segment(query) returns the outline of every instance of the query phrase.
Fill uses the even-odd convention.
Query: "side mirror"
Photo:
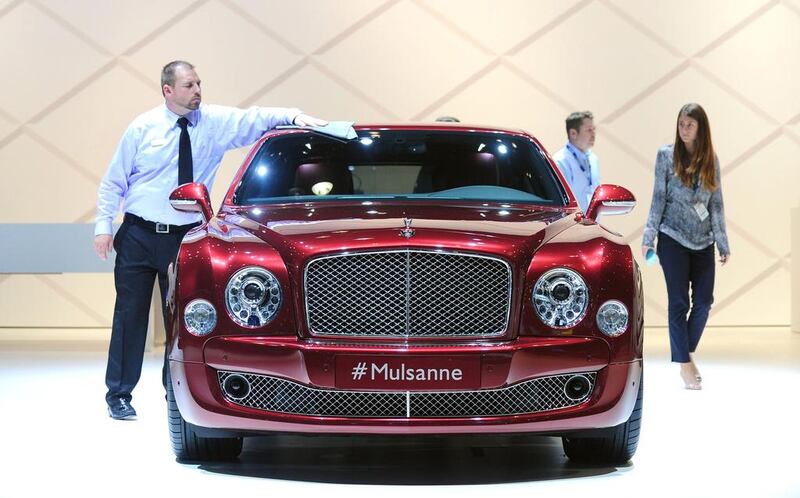
[[[208,222],[213,216],[209,194],[205,185],[201,183],[188,183],[180,186],[171,193],[169,199],[173,208],[180,211],[194,212],[198,212],[202,213],[205,222]]]
[[[621,186],[609,184],[604,184],[597,187],[589,204],[584,218],[594,221],[601,215],[619,215],[628,213],[636,206],[636,200],[633,194],[628,190]]]

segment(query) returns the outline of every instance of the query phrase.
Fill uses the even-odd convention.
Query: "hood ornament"
[[[411,228],[412,220],[411,218],[403,218],[404,228],[400,230],[400,234],[399,235],[407,239],[409,239],[414,236],[415,230]]]

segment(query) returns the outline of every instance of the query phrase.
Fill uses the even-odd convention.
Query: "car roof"
[[[524,130],[468,123],[442,122],[433,122],[431,123],[357,123],[352,126],[358,131],[383,130],[426,130],[459,131],[490,132],[514,134],[523,134],[528,135]]]

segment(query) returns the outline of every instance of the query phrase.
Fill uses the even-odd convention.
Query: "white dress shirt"
[[[201,221],[201,214],[177,211],[170,204],[169,195],[178,185],[178,153],[181,128],[177,125],[178,115],[162,105],[137,117],[125,131],[98,190],[97,213],[95,235],[112,233],[112,222],[122,205],[125,211],[154,222],[181,225]],[[194,181],[205,184],[210,192],[225,151],[252,144],[266,132],[280,125],[288,125],[302,112],[298,109],[254,107],[246,110],[237,108],[204,104],[185,116],[190,122],[188,129],[191,142]]]
[[[599,162],[597,156],[590,150],[585,153],[568,142],[565,146],[556,153],[553,158],[569,184],[582,211],[586,212],[588,205],[595,190],[600,183],[599,176]]]

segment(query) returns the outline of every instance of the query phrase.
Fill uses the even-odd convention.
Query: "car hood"
[[[540,245],[575,223],[574,218],[568,210],[554,208],[514,207],[507,204],[485,203],[474,205],[388,204],[379,202],[339,203],[327,202],[224,209],[219,216],[219,226],[233,225],[248,232],[274,247],[281,254],[288,265],[295,266],[317,255],[344,252],[395,249],[450,250],[491,254],[513,260],[530,255]]]

